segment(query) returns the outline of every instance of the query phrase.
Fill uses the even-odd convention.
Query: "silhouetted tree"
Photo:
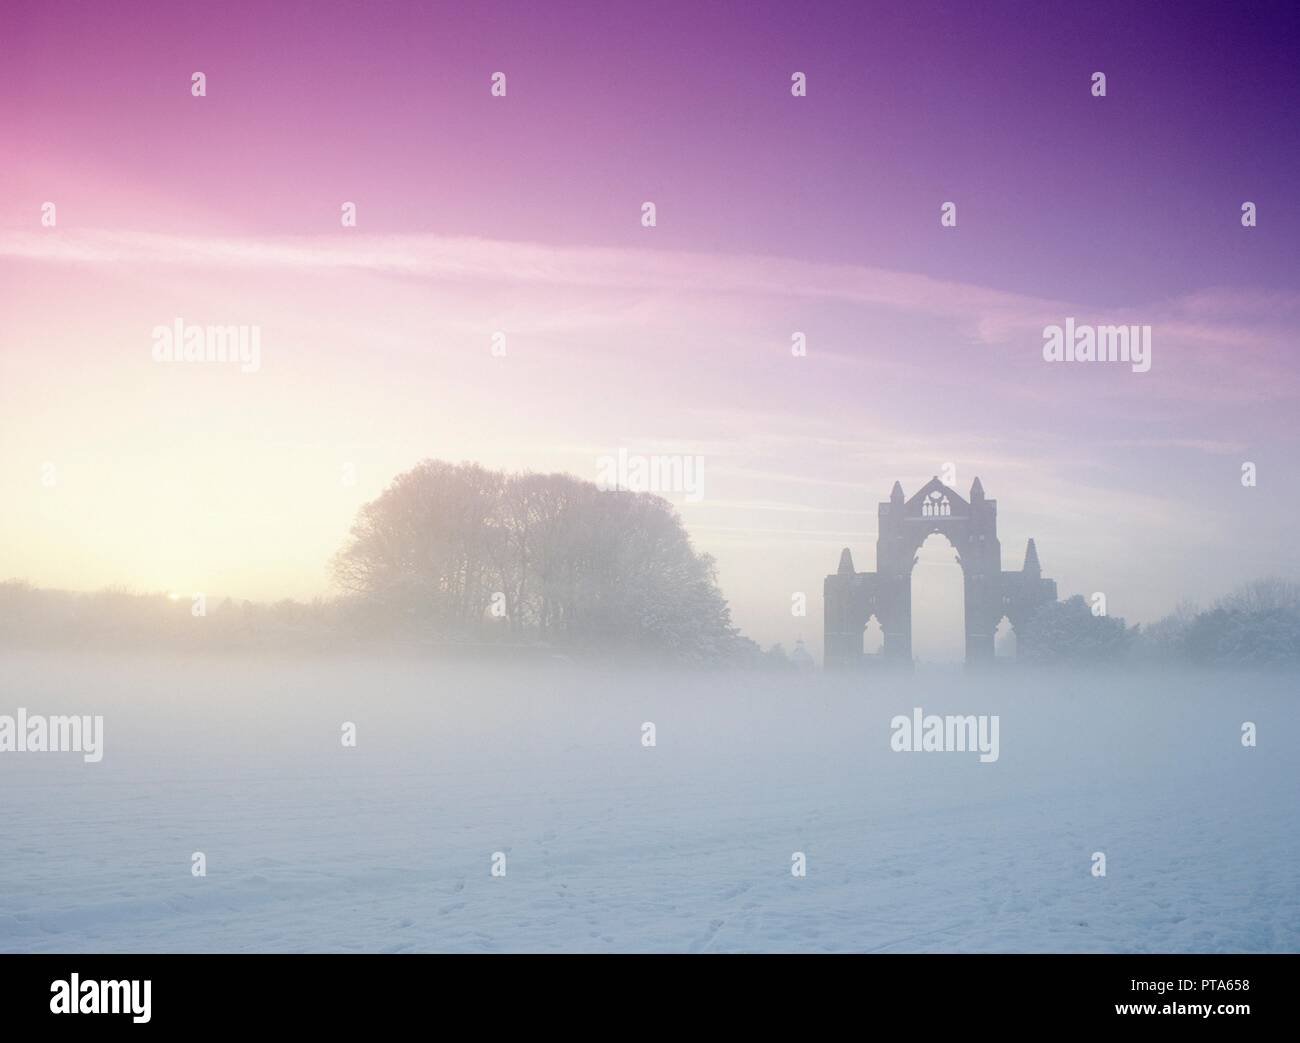
[[[1219,607],[1198,616],[1189,628],[1185,640],[1186,660],[1194,665],[1253,669],[1300,668],[1300,610],[1289,607],[1275,607],[1251,611]]]
[[[440,461],[426,461],[396,478],[377,500],[363,506],[351,531],[350,542],[334,560],[334,576],[345,591],[360,595],[390,617],[435,621],[444,633],[462,632],[478,624],[494,592],[489,583],[492,561],[500,559],[499,509],[502,477],[474,464],[451,465]]]
[[[1218,601],[1207,612],[1197,612],[1194,606],[1182,604],[1175,612],[1143,630],[1135,647],[1135,658],[1142,662],[1242,669],[1300,668],[1300,583],[1273,577],[1249,581]]]
[[[1214,607],[1226,610],[1249,613],[1266,612],[1274,610],[1300,610],[1300,583],[1276,577],[1267,577],[1243,584],[1230,594],[1220,600]]]
[[[636,650],[677,661],[706,662],[727,658],[739,648],[726,603],[717,587],[713,559],[694,550],[675,510],[659,496],[603,489],[566,475],[503,475],[475,465],[426,461],[395,479],[379,498],[361,508],[347,544],[333,561],[338,583],[388,618],[416,622],[444,639],[485,634],[494,599],[503,604],[509,632],[516,637],[531,636],[575,648]]]
[[[1134,661],[1147,665],[1174,665],[1186,662],[1187,633],[1198,615],[1197,607],[1192,602],[1184,601],[1179,603],[1174,612],[1151,624],[1135,628],[1131,657]]]
[[[1121,617],[1094,616],[1089,605],[1082,596],[1076,595],[1066,600],[1045,604],[1025,623],[1017,641],[1018,656],[1024,661],[1042,664],[1066,664],[1076,666],[1112,664],[1123,660],[1127,655],[1134,632],[1129,630]]]

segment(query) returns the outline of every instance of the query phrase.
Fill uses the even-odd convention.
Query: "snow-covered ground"
[[[844,950],[1271,951],[1300,950],[1300,681],[1293,677],[1060,678],[1013,675],[974,681],[956,672],[920,672],[911,678],[838,678],[815,675],[618,674],[563,666],[490,668],[385,659],[173,658],[7,654],[0,657],[0,712],[104,714],[105,759],[88,765],[76,754],[0,753],[0,951]],[[973,753],[893,753],[889,721],[917,706],[934,713],[999,714],[1000,759],[983,765]],[[1258,747],[1241,746],[1241,723],[1257,724]],[[343,721],[356,722],[357,748],[340,744]],[[806,853],[807,877],[791,875],[792,853]],[[191,875],[191,854],[206,854],[207,877]],[[506,876],[490,875],[493,852],[506,853]],[[657,746],[641,745],[645,721],[655,722]],[[1095,851],[1106,853],[1106,877],[1091,874]]]

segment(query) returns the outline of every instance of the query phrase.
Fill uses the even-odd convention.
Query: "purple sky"
[[[1294,4],[394,4],[15,3],[0,13],[0,472],[11,511],[0,523],[0,573],[74,588],[112,583],[304,596],[324,590],[323,562],[358,505],[422,455],[593,474],[593,453],[669,449],[707,456],[709,495],[681,511],[699,544],[719,556],[721,581],[747,631],[790,642],[789,592],[818,589],[845,544],[870,568],[877,502],[900,477],[910,492],[952,460],[963,492],[977,472],[1002,508],[1004,558],[1015,565],[1030,534],[1065,593],[1108,589],[1113,612],[1152,619],[1185,595],[1208,600],[1242,577],[1289,568],[1295,556],[1285,518],[1296,510],[1300,197],[1300,11]],[[264,326],[265,368],[253,379],[149,367],[148,330],[175,317]],[[1151,373],[1044,365],[1040,328],[1066,318],[1154,325]],[[50,459],[63,464],[58,501],[31,478]],[[483,361],[494,329],[510,330],[510,360]],[[359,464],[357,487],[339,496],[339,461]],[[809,358],[789,358],[790,331],[808,332]],[[1260,464],[1260,488],[1241,489],[1241,461]],[[358,228],[339,229],[341,201],[358,203]],[[958,203],[958,228],[939,227],[943,201]],[[45,200],[58,201],[58,228],[39,227]],[[1258,204],[1259,227],[1241,228],[1242,201]],[[640,227],[642,201],[657,203],[658,227]],[[808,97],[790,96],[791,72],[808,74]],[[506,72],[508,97],[490,97],[489,77]],[[207,98],[190,97],[193,71],[208,75]],[[1105,99],[1088,91],[1096,70],[1108,75]]]
[[[553,243],[631,245],[639,230],[622,219],[629,205],[653,198],[661,210],[657,248],[759,253],[887,267],[1086,303],[1129,304],[1210,284],[1293,285],[1300,225],[1290,194],[1297,185],[1300,17],[1294,4],[975,3],[878,5],[859,3],[496,3],[56,4],[6,3],[2,64],[5,152],[22,163],[2,176],[8,207],[57,193],[68,200],[70,218],[97,225],[123,218],[173,231],[172,214],[223,232],[313,232],[340,197],[361,201],[367,230],[458,234]],[[948,198],[959,202],[962,235],[936,238],[934,208]],[[200,114],[176,85],[201,67],[213,84]],[[1235,212],[1242,197],[1258,202],[1263,220],[1249,242],[1240,235]],[[496,69],[509,76],[509,105],[493,104],[484,83]],[[809,74],[809,96],[795,103],[787,89],[791,70]],[[1108,73],[1108,98],[1093,100],[1085,87],[1095,69]]]

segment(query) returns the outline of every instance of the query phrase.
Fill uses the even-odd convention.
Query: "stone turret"
[[[971,504],[982,503],[985,499],[985,493],[981,482],[978,476],[974,480],[971,487],[970,500]]]
[[[850,549],[846,547],[842,551],[838,569],[838,575],[853,575],[855,571]]]
[[[1037,553],[1034,539],[1030,538],[1028,541],[1024,560],[1023,571],[1026,575],[1035,578],[1041,578],[1041,568]]]

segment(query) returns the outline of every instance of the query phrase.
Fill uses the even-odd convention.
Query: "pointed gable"
[[[908,517],[930,516],[930,505],[942,504],[946,499],[949,509],[944,515],[966,516],[969,512],[969,503],[953,489],[946,486],[936,475],[906,502],[906,512]]]

